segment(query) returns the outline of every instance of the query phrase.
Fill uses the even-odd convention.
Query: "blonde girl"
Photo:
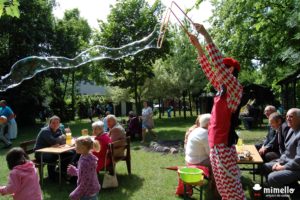
[[[68,170],[68,174],[72,176],[78,176],[77,182],[77,186],[75,190],[69,196],[71,200],[97,200],[97,197],[100,190],[100,185],[98,179],[96,170],[98,158],[91,153],[92,150],[97,151],[101,150],[98,141],[94,140],[88,136],[83,136],[78,138],[77,138],[75,143],[76,153],[81,154],[80,158],[78,162],[78,167],[72,166],[74,165],[69,165]]]

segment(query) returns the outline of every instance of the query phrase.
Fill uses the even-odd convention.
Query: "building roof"
[[[106,90],[104,86],[101,86],[94,84],[86,82],[80,82],[78,85],[79,92],[80,94],[89,95],[93,95],[95,94],[100,95],[104,95],[106,94]]]
[[[284,78],[277,82],[277,85],[281,85],[289,83],[294,81],[300,79],[300,69],[298,69],[298,70],[293,73],[292,73],[288,75]]]

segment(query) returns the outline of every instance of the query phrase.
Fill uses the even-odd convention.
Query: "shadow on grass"
[[[121,196],[123,200],[130,199],[130,198],[134,192],[138,191],[143,185],[144,179],[136,175],[119,174],[117,175],[119,184],[118,188],[110,189],[101,189],[100,192],[100,199],[102,199],[119,200]],[[48,200],[56,199],[58,200],[69,199],[69,194],[75,189],[76,185],[74,184],[67,184],[63,181],[61,186],[58,185],[58,183],[51,182],[46,179],[45,178],[44,183],[44,184],[42,188],[43,194],[45,200],[50,199]],[[99,182],[102,186],[103,180],[103,174],[100,174]]]
[[[117,176],[119,185],[118,188],[110,189],[101,189],[100,194],[100,199],[120,200],[120,196],[122,200],[130,199],[132,197],[133,193],[137,192],[143,185],[144,181],[144,178],[142,178],[137,175],[133,174],[129,175],[125,174],[118,174]],[[103,181],[103,173],[102,175],[101,173],[100,178],[101,184]]]
[[[43,194],[44,200],[50,200],[55,199],[60,200],[65,199],[69,199],[69,194],[75,189],[76,185],[74,184],[66,184],[64,180],[62,180],[62,185],[59,185],[58,182],[53,182],[46,179],[44,179],[44,182],[42,186],[41,187]]]
[[[254,187],[255,183],[259,183],[260,181],[261,180],[256,180],[255,182],[248,176],[246,175],[245,177],[246,172],[241,172],[243,173],[243,177],[242,175],[241,179],[243,190],[247,193],[245,194],[248,200],[249,199],[254,199],[258,197],[254,197],[253,190],[253,185]]]

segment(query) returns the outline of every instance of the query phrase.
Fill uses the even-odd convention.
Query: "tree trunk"
[[[158,101],[159,106],[158,110],[159,108],[159,119],[161,119],[161,99],[160,97]]]
[[[139,115],[141,115],[141,109],[138,99],[138,86],[137,73],[137,69],[135,65],[134,67],[134,93],[135,103],[136,113]]]
[[[68,83],[70,75],[70,73],[68,73],[67,78],[64,89],[63,97],[61,98],[65,99],[67,88]]]
[[[186,119],[186,91],[184,91],[183,94],[183,105],[184,111],[183,109],[184,113],[184,119]]]
[[[71,104],[73,116],[75,117],[75,70],[73,70],[72,73],[72,103]]]
[[[173,98],[173,116],[176,117],[176,107],[175,98]]]
[[[165,113],[164,100],[165,99],[161,98],[162,111],[162,115],[163,117]]]
[[[196,111],[197,117],[199,114],[199,107],[198,103],[199,105],[198,97],[195,98],[196,107]]]
[[[190,112],[190,116],[193,116],[192,109],[192,102],[191,93],[189,90],[189,102]]]
[[[181,116],[181,99],[179,99],[179,103],[178,108],[180,118]]]

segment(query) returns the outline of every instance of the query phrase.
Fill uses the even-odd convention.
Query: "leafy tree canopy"
[[[210,21],[212,25],[211,31],[216,42],[226,55],[234,57],[240,61],[242,67],[241,78],[242,82],[253,82],[266,84],[275,86],[276,82],[287,74],[299,68],[300,60],[300,48],[299,44],[300,40],[300,19],[299,15],[300,9],[300,1],[292,0],[211,0],[214,8]]]
[[[160,1],[156,1],[151,7],[145,0],[119,0],[111,9],[111,11],[107,18],[107,22],[101,21],[99,22],[100,32],[96,34],[94,40],[95,44],[99,44],[111,47],[119,47],[137,40],[139,40],[150,34],[158,24],[158,20],[157,18],[160,14],[162,10],[162,5]],[[136,56],[114,61],[103,61],[103,67],[114,74],[111,84],[123,88],[131,88],[134,93],[136,105],[139,106],[140,101],[138,91],[138,86],[142,85],[147,77],[153,77],[152,64],[155,60],[161,56],[165,49],[149,49],[149,50],[141,52]],[[139,108],[137,108],[138,112]]]
[[[20,5],[18,0],[0,0],[0,18],[3,15],[7,15],[12,17],[16,17],[19,18],[20,16],[19,5]]]

